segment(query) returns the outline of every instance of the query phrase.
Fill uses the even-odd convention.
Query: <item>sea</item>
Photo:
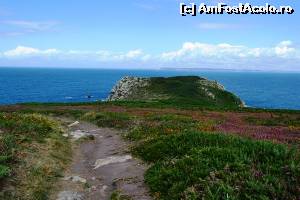
[[[227,90],[232,92],[239,96],[247,105],[251,107],[281,109],[295,109],[300,110],[300,73],[264,72],[248,72],[217,70],[219,71],[205,70],[146,70],[112,69],[80,69],[58,68],[26,68],[0,67],[0,105],[34,102],[92,102],[105,100],[114,85],[120,79],[125,76],[157,77],[166,77],[184,75],[195,75],[218,81],[225,86]]]

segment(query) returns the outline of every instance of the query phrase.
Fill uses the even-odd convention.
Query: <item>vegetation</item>
[[[196,120],[193,120],[191,117],[187,116],[171,114],[155,115],[151,114],[142,120],[139,124],[135,126],[129,131],[127,135],[126,135],[128,139],[137,141],[143,139],[143,140],[148,139],[154,138],[161,135],[167,135],[176,134],[184,132],[186,132],[189,130],[196,130],[201,127],[201,123]]]
[[[124,113],[104,112],[86,112],[81,118],[81,119],[92,122],[101,127],[120,128],[128,128],[130,125],[130,121],[133,119],[128,114]]]
[[[106,107],[119,106],[123,108],[149,108],[153,109],[157,108],[161,109],[170,108],[174,108],[183,110],[212,111],[218,111],[225,112],[229,111],[243,113],[264,113],[269,112],[267,113],[282,114],[300,114],[300,110],[280,109],[266,109],[262,108],[242,107],[232,107],[208,105],[194,104],[190,104],[189,101],[182,103],[178,103],[167,100],[145,101],[140,100],[132,101],[122,100],[124,101],[116,101],[108,102],[104,101],[90,102],[66,103],[37,103],[37,102],[18,104],[24,109],[27,107],[31,109],[39,109],[43,111],[53,109],[57,107],[65,107],[70,113],[71,111],[67,108],[77,107],[77,109],[73,111],[76,112],[80,110],[80,106],[100,107]],[[57,113],[66,114],[65,110],[56,110]],[[5,107],[0,108],[0,110],[6,110]]]
[[[247,138],[222,133],[218,128],[234,116],[239,117],[238,113],[223,112],[193,111],[148,108],[116,107],[109,105],[91,105],[90,109],[64,105],[59,107],[26,106],[22,113],[2,113],[1,130],[13,133],[9,135],[17,136],[18,140],[7,138],[0,139],[15,149],[14,142],[20,143],[19,148],[34,143],[45,145],[46,138],[50,137],[49,132],[55,135],[59,132],[48,119],[41,114],[54,115],[62,115],[92,122],[102,127],[108,127],[119,128],[127,130],[124,136],[134,142],[133,153],[152,165],[145,175],[145,179],[154,197],[158,199],[297,199],[300,194],[300,165],[299,150],[285,145],[285,139],[280,145],[269,141],[259,141]],[[234,122],[239,127],[244,124],[239,124],[244,120],[252,127],[264,128],[269,126],[263,120],[274,120],[279,127],[289,127],[293,125],[298,131],[299,125],[297,121],[299,114],[284,114],[260,113],[254,114],[248,115],[241,113],[240,121]],[[16,156],[8,156],[14,153],[4,153],[5,159],[1,158],[1,170],[2,176],[10,176],[15,166],[20,165]],[[31,186],[36,184],[30,184],[25,188],[35,188],[30,191],[26,191],[27,195],[37,190],[46,197],[45,188],[50,188],[51,182],[45,186],[39,184],[42,188]],[[111,198],[116,199],[128,198],[115,191]],[[47,175],[47,177],[54,181],[55,177],[59,176],[59,169],[55,176]],[[33,173],[31,177],[41,177],[41,173]],[[282,122],[277,117],[285,118],[287,122]],[[34,115],[34,124],[30,119]],[[35,199],[44,199],[42,195]],[[5,152],[15,152],[15,150],[9,150]],[[278,137],[275,130],[274,138]],[[245,134],[242,129],[241,135]],[[262,134],[258,129],[258,134]]]
[[[251,123],[257,125],[274,126],[300,126],[300,116],[293,116],[285,114],[280,113],[276,115],[272,115],[270,118],[262,119],[264,118],[247,117],[246,120]]]
[[[214,107],[237,108],[242,107],[242,101],[238,97],[224,89],[221,85],[216,82],[207,80],[197,76],[179,76],[175,77],[166,78],[162,77],[155,77],[147,79],[141,79],[141,81],[134,83],[129,80],[126,82],[127,79],[122,79],[117,88],[108,99],[123,101],[135,102],[138,101],[147,103],[143,105],[157,105],[168,106],[185,105],[191,107]]]
[[[9,199],[48,199],[49,193],[56,179],[61,176],[64,169],[70,158],[71,150],[68,140],[62,137],[62,131],[57,123],[42,115],[38,114],[6,113],[0,113],[0,173],[1,191],[0,198]]]
[[[215,85],[201,84],[202,78],[190,76],[189,77],[151,78],[151,82],[140,95],[135,95],[147,98],[133,101],[126,101],[62,104],[57,103],[49,104],[25,104],[14,107],[2,107],[3,113],[0,113],[0,181],[3,188],[10,184],[16,187],[16,195],[8,191],[2,194],[6,197],[10,195],[11,199],[18,198],[22,193],[22,199],[47,199],[49,190],[57,177],[59,177],[68,160],[70,153],[70,145],[67,139],[62,138],[58,124],[47,117],[54,115],[70,117],[91,122],[101,127],[119,128],[125,131],[124,137],[133,142],[132,153],[151,164],[145,175],[145,179],[150,188],[152,195],[157,199],[167,200],[186,199],[192,200],[201,199],[226,199],[230,200],[259,199],[263,200],[274,199],[297,200],[300,196],[300,154],[299,150],[300,118],[300,112],[289,110],[272,110],[240,107],[241,101],[233,94],[223,90]],[[131,199],[118,191],[114,191],[110,199]]]
[[[147,114],[140,116],[121,113],[123,114],[119,116],[126,116],[126,119],[136,119],[128,121],[131,125],[126,135],[127,138],[136,142],[133,153],[148,162],[152,164],[145,176],[146,182],[149,186],[152,193],[157,199],[264,199],[297,199],[300,195],[300,155],[298,149],[289,147],[283,144],[278,144],[268,141],[260,141],[216,132],[214,127],[222,122],[215,120],[210,120],[204,121],[193,119],[191,116],[179,114]],[[110,122],[99,124],[103,126],[116,124],[118,126],[119,115],[113,115],[106,113],[98,113],[103,118],[109,118]],[[98,115],[95,113],[91,114],[86,114],[85,117]]]
[[[112,200],[132,200],[132,198],[126,195],[121,194],[121,192],[116,190],[116,191],[113,192],[110,198]]]
[[[199,107],[199,106],[206,107],[221,107],[234,108],[239,107],[242,103],[240,99],[233,94],[229,92],[219,88],[215,83],[209,82],[209,84],[204,84],[200,81],[208,82],[208,80],[195,76],[178,76],[180,77],[161,78],[163,77],[151,78],[151,83],[147,91],[151,94],[158,94],[163,96],[167,96],[167,102],[171,104],[187,104]]]
[[[147,161],[155,163],[148,171],[146,175],[146,180],[153,194],[160,199],[296,199],[300,194],[299,186],[300,184],[300,160],[298,152],[293,149],[288,149],[286,146],[273,144],[269,142],[259,142],[228,135],[197,132],[189,132],[181,134],[162,136],[155,138],[144,143],[135,148],[135,153]]]

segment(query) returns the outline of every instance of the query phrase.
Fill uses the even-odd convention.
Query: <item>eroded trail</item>
[[[132,157],[128,149],[128,145],[121,137],[116,130],[104,128],[100,128],[92,124],[85,122],[80,122],[69,127],[69,137],[74,139],[83,135],[93,135],[95,140],[88,140],[81,142],[75,151],[70,169],[66,172],[65,176],[59,183],[60,192],[56,195],[55,199],[62,200],[82,200],[86,199],[91,200],[105,200],[110,199],[112,193],[117,191],[133,199],[140,200],[146,200],[151,199],[145,186],[143,177],[146,167],[142,162],[137,159]],[[73,121],[66,119],[60,119],[67,124],[71,124]]]

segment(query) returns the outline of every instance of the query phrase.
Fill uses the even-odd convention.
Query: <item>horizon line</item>
[[[268,70],[248,69],[220,68],[194,68],[174,67],[167,67],[147,68],[141,68],[131,67],[133,68],[127,67],[101,67],[85,66],[87,67],[81,66],[73,66],[69,67],[65,66],[1,66],[0,64],[0,69],[3,68],[9,68],[38,69],[88,69],[110,70],[134,70],[139,71],[143,70],[154,71],[164,70],[171,71],[214,71],[218,72],[222,71],[233,72],[264,72],[285,73],[300,73],[300,70]]]

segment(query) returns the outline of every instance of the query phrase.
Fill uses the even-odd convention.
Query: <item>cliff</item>
[[[244,105],[242,101],[235,95],[225,90],[224,86],[215,81],[208,80],[197,76],[181,76],[165,78],[161,77],[144,78],[138,77],[130,77],[126,76],[119,81],[113,88],[108,98],[108,101],[160,101],[178,104],[182,103],[187,104],[207,106],[239,107],[243,107]]]

